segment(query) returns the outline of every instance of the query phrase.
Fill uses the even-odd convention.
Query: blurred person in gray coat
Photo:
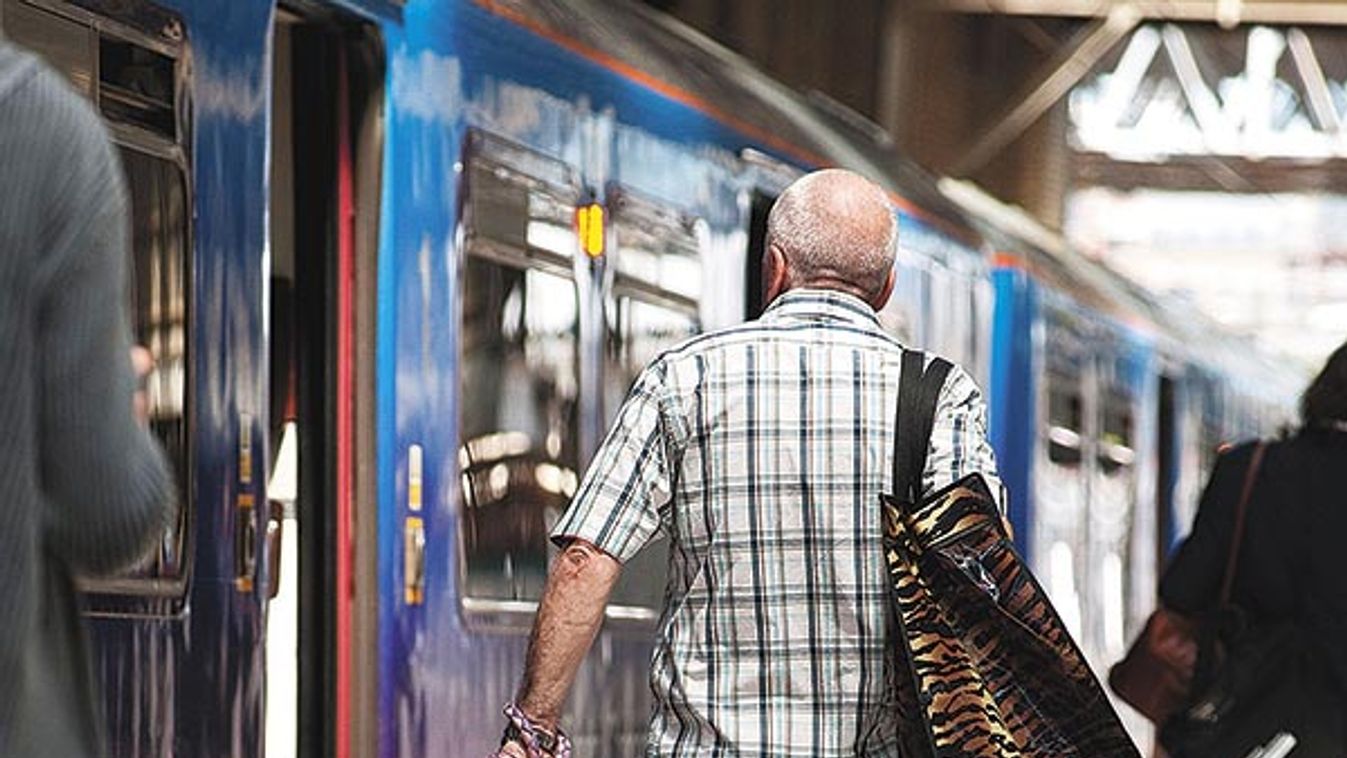
[[[120,167],[98,116],[41,60],[0,38],[0,758],[91,758],[102,754],[96,691],[73,576],[112,571],[138,558],[169,521],[173,486],[165,459],[137,411],[136,375],[132,365],[127,293],[127,204]]]

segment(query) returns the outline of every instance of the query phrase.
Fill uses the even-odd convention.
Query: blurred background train
[[[1289,421],[1300,378],[1071,252],[1058,237],[965,184],[938,180],[903,159],[880,129],[829,100],[792,92],[697,33],[635,3],[582,0],[0,0],[2,33],[44,55],[104,116],[124,162],[134,220],[134,331],[159,362],[150,384],[153,424],[177,466],[180,516],[149,557],[119,577],[87,581],[87,596],[113,756],[481,757],[498,741],[501,704],[512,696],[549,555],[546,537],[635,374],[656,352],[692,334],[752,318],[761,310],[759,258],[769,206],[786,184],[809,168],[841,164],[887,186],[901,219],[898,289],[881,319],[900,339],[960,361],[985,389],[1017,541],[1099,671],[1120,654],[1150,608],[1162,560],[1185,531],[1218,446]],[[582,755],[630,756],[642,752],[648,709],[647,658],[658,627],[665,558],[658,542],[630,564],[571,697],[567,722]]]

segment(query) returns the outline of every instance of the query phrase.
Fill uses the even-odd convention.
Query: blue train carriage
[[[144,562],[124,575],[87,586],[113,756],[263,754],[267,719],[306,756],[480,754],[493,744],[499,704],[511,695],[549,552],[544,539],[637,369],[660,349],[702,329],[734,323],[761,310],[757,262],[771,200],[805,167],[842,163],[885,180],[903,210],[903,293],[884,317],[911,340],[935,346],[987,377],[991,288],[979,241],[926,176],[898,160],[871,126],[832,105],[807,102],[694,33],[640,8],[598,3],[348,0],[283,4],[237,0],[0,0],[4,33],[48,56],[102,112],[120,148],[132,193],[136,333],[159,360],[151,385],[154,424],[178,467],[181,518]],[[645,679],[664,562],[657,544],[628,568],[605,627],[578,681],[568,719],[584,752],[628,756],[643,742],[648,705]]]
[[[1158,300],[1109,271],[1085,260],[1020,210],[1007,207],[968,184],[944,180],[940,186],[982,222],[998,250],[993,277],[996,290],[992,390],[992,431],[1004,477],[1013,494],[1011,514],[1020,546],[1101,677],[1139,631],[1155,602],[1155,586],[1167,556],[1191,525],[1201,487],[1222,443],[1272,431],[1287,411],[1291,376],[1242,349],[1234,361],[1233,341],[1210,323]],[[1124,721],[1141,743],[1149,740],[1149,725],[1124,707]]]

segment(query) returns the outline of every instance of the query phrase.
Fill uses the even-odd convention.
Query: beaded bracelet
[[[510,741],[517,741],[524,746],[529,758],[572,758],[572,746],[568,737],[558,728],[553,732],[533,722],[513,701],[505,705],[503,711],[508,721],[501,743],[502,747]]]

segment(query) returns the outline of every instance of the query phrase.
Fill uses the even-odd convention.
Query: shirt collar
[[[856,296],[836,290],[797,288],[780,295],[763,313],[763,321],[795,320],[833,322],[841,322],[864,328],[876,329],[880,327],[878,316],[871,306]]]

